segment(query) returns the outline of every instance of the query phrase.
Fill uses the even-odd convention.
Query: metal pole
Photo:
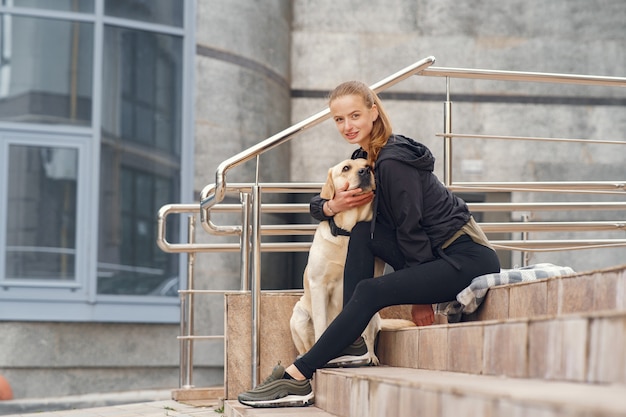
[[[444,185],[451,186],[452,182],[452,139],[449,135],[452,131],[452,104],[450,100],[450,78],[446,76],[446,100],[444,103],[444,134],[446,135],[444,138],[444,170],[443,175]]]
[[[241,288],[244,292],[250,289],[249,273],[250,263],[250,224],[251,202],[251,197],[250,193],[241,193],[242,213],[242,226],[240,240],[241,249],[240,256],[240,266]]]
[[[185,387],[185,382],[187,379],[187,373],[186,375],[188,359],[187,356],[187,351],[186,347],[189,339],[180,338],[179,347],[179,354],[180,358],[179,365],[179,387],[181,388]],[[180,292],[180,335],[183,336],[186,334],[186,301],[187,293]]]
[[[251,374],[252,378],[252,387],[256,386],[259,381],[260,343],[259,337],[260,319],[261,273],[261,229],[260,225],[261,219],[261,200],[260,202],[261,188],[258,184],[252,187],[252,221],[251,240],[252,244],[251,253],[252,280],[251,291],[252,329],[251,339],[252,345],[252,370]]]
[[[527,267],[529,263],[530,257],[530,253],[527,251],[522,251],[521,254],[521,258],[522,267]],[[528,241],[529,239],[529,233],[530,232],[526,231],[524,233],[523,231],[521,237],[523,241]],[[522,222],[526,223],[530,220],[528,214],[524,214],[522,217]]]
[[[186,368],[186,378],[183,388],[189,388],[193,387],[193,340],[189,337],[186,341],[186,355],[187,359]],[[193,292],[188,292],[187,313],[187,320],[188,318],[186,336],[192,336],[194,333],[194,297]],[[194,272],[195,252],[188,253],[187,290],[194,290]],[[195,216],[188,216],[188,241],[192,246],[195,242]]]

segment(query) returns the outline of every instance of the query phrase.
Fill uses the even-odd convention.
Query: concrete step
[[[626,383],[626,312],[622,307],[626,275],[622,268],[619,273],[604,275],[593,274],[496,288],[506,294],[509,305],[520,304],[531,306],[531,295],[549,291],[558,306],[549,314],[537,308],[526,317],[491,320],[485,320],[381,332],[376,352],[382,364],[401,367],[525,378],[537,378],[575,382],[604,383]],[[586,289],[585,303],[579,301],[584,298],[575,296]],[[613,303],[608,302],[607,294],[612,294]],[[490,290],[487,300],[494,294]],[[582,313],[565,313],[578,310]],[[515,307],[509,311],[519,311]]]
[[[403,415],[417,414],[438,417],[493,415],[530,416],[626,416],[626,265],[599,271],[491,288],[480,309],[460,323],[381,332],[376,352],[385,366],[350,369],[324,369],[317,372],[313,381],[316,398],[315,407],[292,409],[250,409],[232,401],[226,403],[231,416],[314,415],[358,416]],[[294,359],[291,344],[280,344],[285,349],[277,351],[275,340],[291,340],[287,322],[298,294],[268,294],[262,296],[261,305],[262,325],[270,326],[262,332],[268,343],[261,342],[261,369],[271,369],[278,359],[288,364]],[[234,329],[241,329],[241,335],[234,331],[227,339],[239,348],[239,367],[250,353],[241,350],[246,328],[244,322],[250,301],[238,295],[227,304]],[[232,400],[250,380],[237,373],[238,379],[227,378],[229,382],[239,381],[239,386],[226,395]]]
[[[271,416],[284,417],[337,417],[336,415],[328,413],[313,405],[307,407],[285,408],[264,409],[262,408],[253,408],[242,405],[235,400],[231,400],[224,403],[224,417],[248,417],[263,416],[267,417]]]
[[[395,333],[381,332],[378,352],[384,364],[429,369],[487,373],[523,377],[531,376],[574,381],[624,381],[624,376],[598,353],[597,359],[590,359],[581,364],[588,349],[601,352],[605,349],[612,352],[611,343],[599,340],[600,346],[583,347],[591,332],[616,332],[616,339],[623,347],[625,330],[602,330],[602,323],[611,328],[623,324],[623,317],[610,320],[591,315],[576,317],[570,314],[606,311],[626,312],[626,265],[569,276],[491,288],[478,311],[466,318],[465,325],[440,325],[408,330],[419,334],[415,337],[402,331]],[[235,293],[226,295],[226,366],[225,399],[234,399],[238,393],[251,388],[250,309],[250,294]],[[278,362],[291,363],[297,354],[291,342],[289,320],[293,306],[302,294],[298,291],[278,292],[266,291],[261,296],[260,373],[264,374]],[[577,341],[578,350],[561,351],[571,338]],[[544,358],[557,358],[560,360],[545,360],[543,367],[539,366],[542,355],[527,352],[527,347],[534,352],[543,352]],[[510,353],[498,355],[499,349],[493,343],[504,343]],[[499,358],[514,354],[524,358],[519,362]],[[568,318],[551,323],[548,318],[562,317]],[[454,349],[441,348],[442,344],[458,347]],[[394,354],[391,346],[402,346]],[[573,357],[577,365],[569,365]],[[290,342],[276,344],[276,340]],[[601,371],[597,366],[608,368]]]
[[[601,383],[626,383],[626,312],[599,312],[564,316],[465,323],[433,326],[380,333],[377,352],[382,364],[399,367],[525,378],[537,378],[578,382]]]
[[[491,287],[476,313],[463,316],[463,321],[478,321],[536,317],[541,316],[611,310],[626,311],[626,265],[622,265],[595,271],[584,272],[569,276],[548,278],[536,281]]]
[[[338,416],[349,416],[368,417],[422,415],[431,417],[524,416],[560,417],[565,416],[626,416],[626,385],[585,384],[535,379],[520,379],[492,376],[381,366],[349,369],[326,369],[316,372],[315,405],[321,409]],[[267,413],[263,415],[280,415]]]
[[[578,329],[582,332],[586,325],[600,321],[587,317],[578,322],[573,318],[550,325],[544,318],[599,311],[626,311],[626,264],[617,267],[577,274],[569,277],[558,277],[527,283],[521,283],[491,288],[478,311],[464,319],[472,322],[487,323],[482,329],[455,325],[451,327],[431,326],[417,330],[421,337],[410,336],[403,331],[393,334],[381,331],[379,354],[384,364],[413,367],[418,367],[415,362],[422,362],[421,367],[467,372],[475,372],[483,367],[483,357],[494,357],[491,353],[483,355],[483,350],[491,338],[513,331],[515,340],[525,339],[524,343],[510,347],[512,351],[521,355],[529,339],[525,335],[530,327],[533,333],[548,332],[543,336],[544,344],[559,339],[562,346],[571,337],[580,337],[571,333]],[[234,293],[226,295],[226,333],[225,398],[234,400],[238,393],[251,388],[251,354],[250,342],[251,314],[249,294]],[[260,373],[265,375],[278,361],[291,364],[297,353],[291,341],[289,322],[293,306],[301,296],[301,291],[264,291],[261,296]],[[559,371],[557,362],[548,362],[543,372],[550,378],[560,379],[559,375],[570,371]],[[521,364],[501,372],[510,376],[519,374],[537,376],[539,371],[525,370]],[[390,349],[391,345],[403,346],[402,350],[394,354]],[[449,351],[439,346],[444,343],[458,348]],[[587,351],[569,352],[564,356],[581,355]],[[561,357],[556,347],[550,347],[551,354]],[[576,381],[582,373],[587,373],[579,368],[576,372]],[[462,347],[467,347],[468,354],[459,354]],[[560,328],[558,337],[552,328]],[[504,320],[518,319],[505,325]],[[404,314],[410,316],[410,307]],[[523,364],[530,363],[527,357]],[[625,335],[623,330],[618,335]]]
[[[171,391],[171,398],[176,401],[187,402],[199,401],[207,399],[224,399],[224,389],[223,385],[218,387],[197,387],[179,388]]]

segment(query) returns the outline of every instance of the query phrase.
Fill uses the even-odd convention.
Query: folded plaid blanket
[[[436,304],[436,312],[447,316],[449,323],[453,323],[460,322],[462,314],[469,314],[474,312],[480,305],[484,299],[490,287],[500,285],[522,282],[527,282],[559,276],[570,275],[576,272],[570,267],[557,266],[549,263],[542,263],[520,268],[503,270],[499,273],[488,274],[477,277],[472,280],[471,284],[458,294],[455,301]]]

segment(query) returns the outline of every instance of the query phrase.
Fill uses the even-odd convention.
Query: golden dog
[[[322,221],[316,229],[303,277],[304,294],[294,307],[290,323],[292,337],[299,354],[307,352],[317,340],[342,309],[343,301],[343,276],[349,236],[333,233],[333,227],[329,221]],[[325,199],[332,199],[336,190],[348,183],[348,190],[359,188],[366,192],[376,189],[373,172],[365,159],[347,159],[329,169],[327,181],[322,188],[320,196]],[[407,320],[381,320],[378,312],[371,320],[363,334],[372,365],[378,365],[379,361],[374,351],[374,344],[377,333],[382,328],[399,328],[415,325]],[[333,219],[338,228],[350,232],[357,222],[372,220],[372,203],[341,212],[335,215]],[[376,258],[375,276],[381,276],[384,270],[384,262]],[[389,322],[385,326],[383,322]]]

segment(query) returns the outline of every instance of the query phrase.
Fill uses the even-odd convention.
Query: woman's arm
[[[322,199],[320,195],[316,195],[311,199],[310,204],[310,212],[311,216],[317,220],[321,221],[328,220],[334,216],[330,212],[328,216],[324,211],[324,207],[328,200]]]
[[[316,220],[323,221],[332,218],[334,215],[346,210],[366,204],[372,201],[374,196],[373,192],[360,193],[363,191],[360,188],[352,190],[347,190],[349,183],[346,183],[346,185],[340,189],[336,191],[335,196],[330,200],[323,199],[318,195],[312,198],[310,202],[310,213]]]

